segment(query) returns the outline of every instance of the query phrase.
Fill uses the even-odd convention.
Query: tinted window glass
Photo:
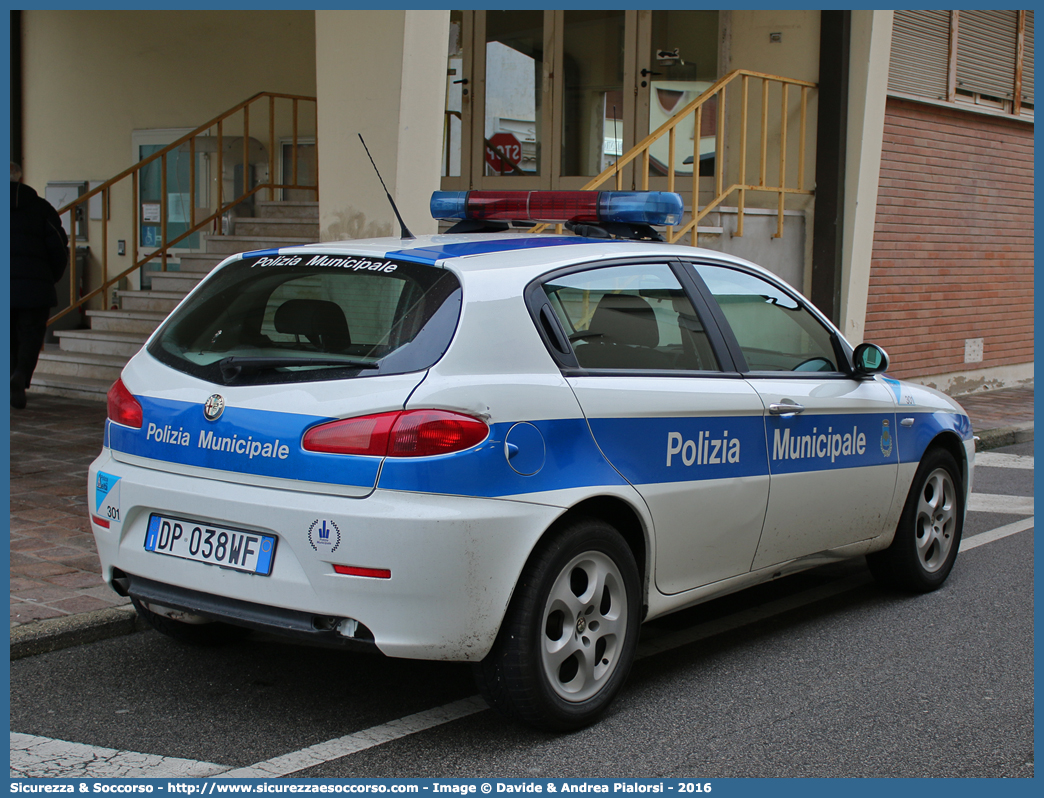
[[[732,329],[751,371],[839,371],[831,332],[803,306],[789,294],[757,276],[729,268],[705,265],[695,266],[716,300]]]
[[[220,384],[251,384],[359,377],[418,370],[429,367],[445,352],[459,317],[461,286],[454,275],[444,270],[418,264],[349,256],[309,254],[304,256],[269,256],[249,258],[225,266],[166,322],[148,351],[162,361],[189,374]]]
[[[697,370],[720,370],[702,324],[671,269],[666,264],[644,264],[599,268],[560,277],[544,285],[545,293],[568,334],[579,364],[586,369]]]

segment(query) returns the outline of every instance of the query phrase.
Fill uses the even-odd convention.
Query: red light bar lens
[[[302,446],[306,451],[340,454],[399,457],[418,457],[446,454],[464,450],[478,444],[488,436],[489,428],[483,421],[462,414],[439,410],[413,410],[392,412],[335,421],[319,425],[308,430],[303,437]]]
[[[120,378],[111,387],[107,394],[107,417],[114,422],[126,426],[141,429],[143,421],[143,413],[141,405],[128,390]]]
[[[466,217],[477,220],[504,221],[520,220],[535,222],[558,222],[565,221],[598,222],[598,202],[600,192],[581,191],[470,191],[467,198]]]
[[[392,572],[388,569],[363,568],[354,566],[336,565],[336,563],[333,567],[336,574],[366,577],[382,579],[390,579]]]

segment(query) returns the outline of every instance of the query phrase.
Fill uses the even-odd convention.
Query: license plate
[[[261,575],[270,575],[277,541],[276,537],[255,532],[220,527],[193,521],[151,514],[143,548],[149,551]]]

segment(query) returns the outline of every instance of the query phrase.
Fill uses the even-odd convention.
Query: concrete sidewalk
[[[101,449],[105,405],[49,396],[30,395],[27,409],[11,412],[11,501],[10,568],[12,656],[23,656],[134,630],[136,622],[127,600],[119,597],[103,583],[87,512],[87,467]],[[1033,439],[1034,389],[1030,387],[985,392],[958,398],[971,417],[981,448],[992,448]]]

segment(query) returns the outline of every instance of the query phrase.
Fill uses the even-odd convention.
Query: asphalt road
[[[468,666],[406,661],[294,646],[258,637],[213,650],[183,647],[151,631],[11,662],[12,775],[53,776],[292,775],[296,777],[722,777],[1029,777],[1033,775],[1033,630],[1032,443],[994,451],[1020,457],[985,460],[976,472],[975,501],[988,510],[968,513],[964,549],[945,587],[926,596],[885,593],[871,581],[862,560],[820,568],[665,618],[644,626],[641,653],[626,688],[601,723],[572,735],[552,735],[509,724],[477,701]],[[995,538],[984,534],[1020,522],[1030,528]]]

